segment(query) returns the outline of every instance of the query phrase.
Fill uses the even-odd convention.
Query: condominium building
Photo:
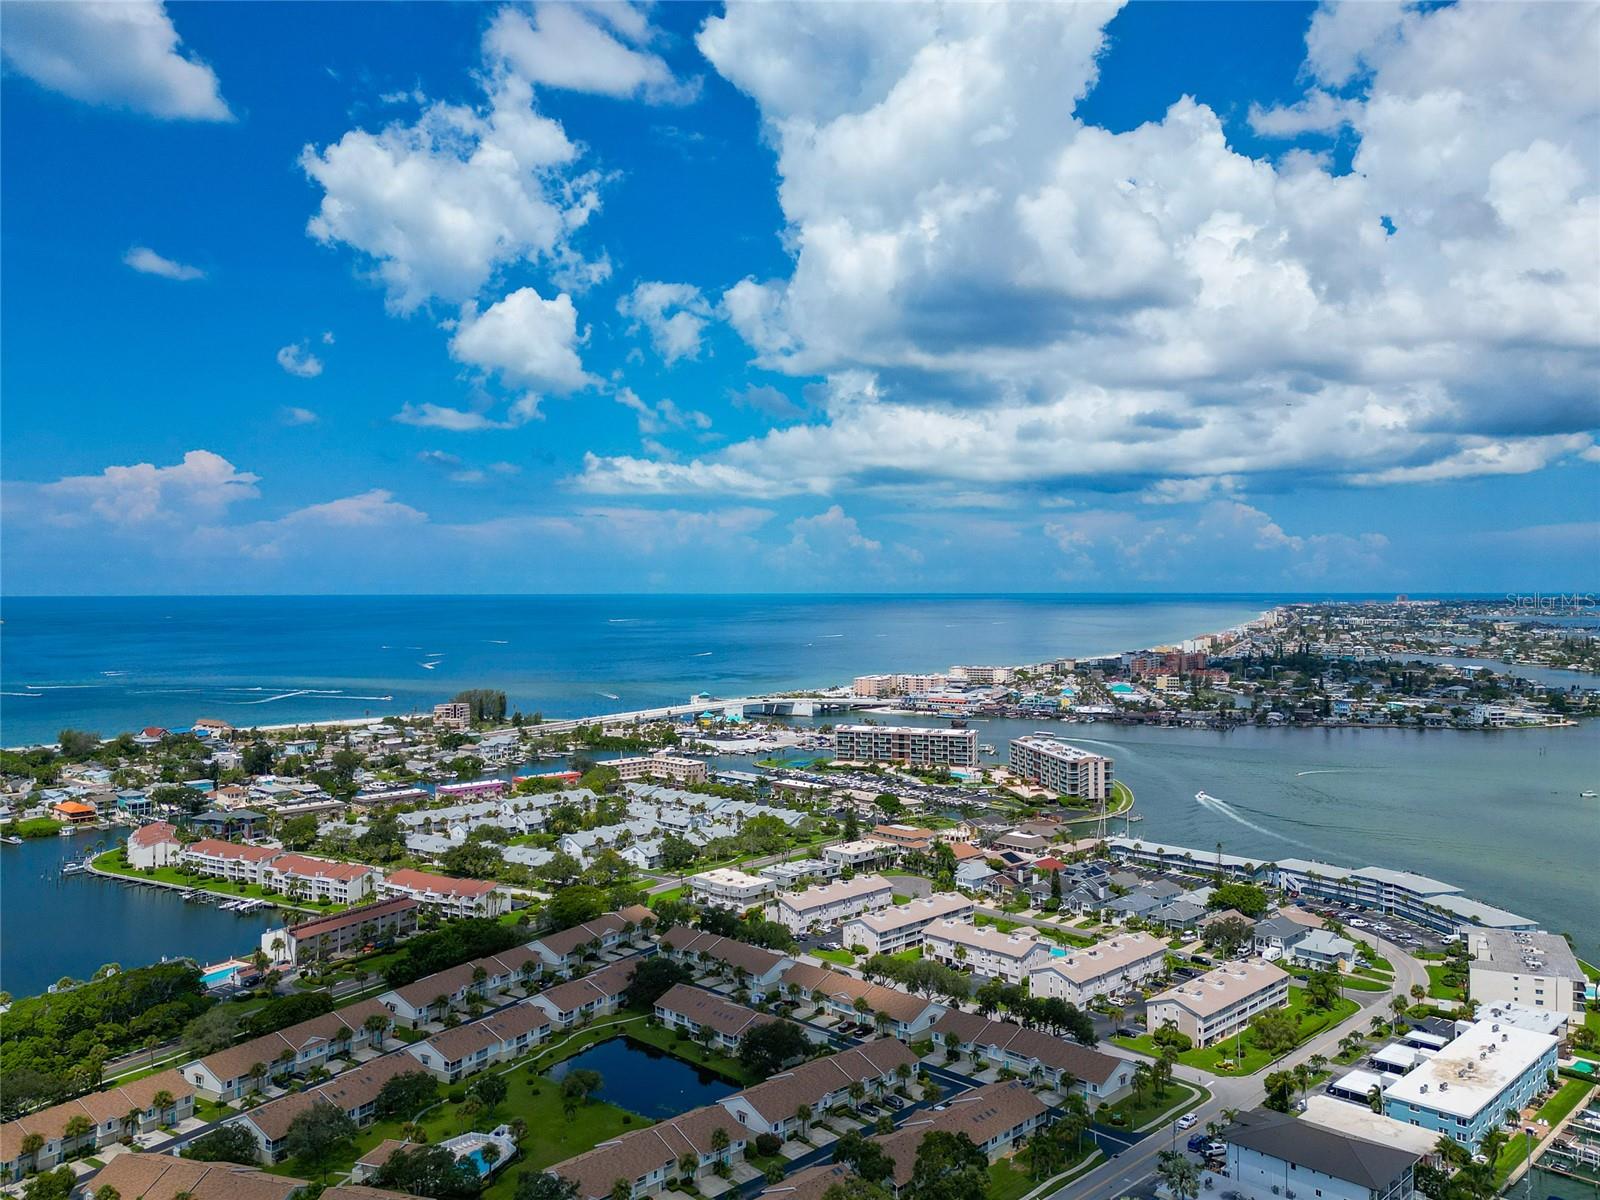
[[[491,881],[452,878],[409,869],[402,869],[391,873],[380,885],[380,892],[384,897],[405,896],[414,899],[423,906],[452,917],[493,917],[503,915],[509,909],[509,897]]]
[[[407,897],[394,897],[349,909],[344,912],[266,931],[261,937],[261,948],[275,962],[293,964],[324,960],[361,950],[370,945],[400,938],[416,931],[419,908],[417,900]]]
[[[601,764],[617,770],[622,781],[629,782],[647,779],[665,779],[679,784],[705,783],[709,777],[706,763],[699,759],[661,754],[654,755],[615,759]]]
[[[900,824],[875,825],[870,838],[893,847],[898,851],[923,852],[930,851],[936,838],[934,831],[925,828]]]
[[[733,909],[745,909],[761,903],[775,894],[777,887],[776,880],[758,875],[752,875],[733,868],[716,868],[690,877],[689,881],[692,898],[704,904]]]
[[[793,932],[829,928],[862,913],[882,909],[891,904],[893,894],[891,882],[878,875],[868,875],[811,887],[799,892],[779,896],[769,907],[769,917],[783,924]]]
[[[1219,1136],[1226,1145],[1227,1173],[1251,1198],[1289,1193],[1328,1200],[1412,1200],[1414,1193],[1414,1169],[1420,1154],[1387,1141],[1380,1142],[1354,1136],[1273,1110],[1257,1109],[1240,1114],[1232,1125]]]
[[[1009,752],[1010,770],[1027,781],[1062,795],[1102,804],[1110,798],[1113,782],[1112,759],[1068,744],[1047,733],[1033,733],[1011,740]]]
[[[1032,971],[1029,977],[1030,989],[1035,996],[1061,998],[1080,1007],[1099,997],[1111,995],[1163,971],[1168,947],[1162,940],[1140,933],[1114,937],[1084,949],[1067,949],[1064,955],[1054,956]]]
[[[1284,1006],[1288,1002],[1289,975],[1281,969],[1260,959],[1227,963],[1196,978],[1152,996],[1147,1004],[1147,1024],[1151,1031],[1170,1024],[1189,1037],[1197,1048],[1209,1045],[1240,1032],[1260,1011]]]
[[[1221,874],[1229,879],[1260,883],[1274,882],[1274,866],[1269,860],[1249,858],[1242,856],[1159,843],[1118,835],[1106,839],[1113,859],[1161,870],[1172,870],[1195,875]]]
[[[1475,927],[1532,930],[1536,925],[1533,921],[1463,896],[1458,887],[1410,872],[1378,867],[1348,868],[1321,862],[1284,858],[1276,863],[1275,883],[1287,893],[1376,911],[1405,919],[1441,933],[1452,934]]]
[[[771,1014],[761,1013],[705,989],[685,984],[677,984],[656,1000],[654,1008],[655,1017],[667,1028],[684,1030],[690,1037],[706,1039],[704,1043],[727,1051],[736,1050],[743,1036],[753,1028],[780,1020]]]
[[[880,698],[904,695],[918,695],[942,689],[948,685],[949,677],[938,674],[877,674],[856,677],[852,684],[852,695],[861,698]]]
[[[922,946],[927,927],[937,920],[971,921],[975,911],[975,902],[956,892],[937,894],[856,917],[844,923],[840,933],[843,945],[864,947],[868,954],[890,954]]]
[[[952,666],[948,674],[951,681],[964,682],[972,686],[985,687],[1009,683],[1014,677],[1013,667],[997,666]]]
[[[433,716],[435,724],[448,729],[465,729],[471,725],[471,706],[463,702],[450,702],[435,705],[433,709]]]
[[[1469,965],[1469,996],[1484,1006],[1509,1004],[1570,1014],[1584,1012],[1588,980],[1564,937],[1550,933],[1495,930],[1471,930],[1466,937],[1471,957]]]
[[[180,863],[202,874],[237,883],[262,884],[268,862],[283,854],[282,848],[253,846],[213,839],[203,839],[184,848],[179,856]]]
[[[973,767],[977,761],[977,735],[974,729],[904,726],[843,725],[836,728],[836,758],[849,762],[901,762],[912,766],[935,767]]]
[[[932,959],[1015,984],[1022,984],[1034,969],[1043,965],[1050,956],[1053,945],[1023,927],[1006,934],[991,926],[982,926],[949,919],[932,923],[923,932],[924,953]]]
[[[173,826],[164,820],[141,826],[127,838],[126,852],[129,864],[136,869],[152,869],[174,864],[181,859],[182,845]]]
[[[1558,1038],[1489,1019],[1477,1021],[1462,1034],[1386,1088],[1383,1096],[1384,1114],[1399,1121],[1451,1137],[1475,1150],[1489,1131],[1501,1125],[1507,1110],[1521,1110],[1546,1086],[1547,1074],[1556,1070]]]
[[[1079,1091],[1094,1102],[1107,1100],[1119,1094],[1130,1085],[1136,1064],[1131,1060],[1026,1027],[987,1018],[980,1014],[952,1010],[941,1015],[928,1031],[933,1039],[945,1047],[969,1054],[975,1064],[982,1058],[995,1066],[1046,1081],[1054,1087]]]
[[[261,882],[265,888],[301,899],[345,904],[360,903],[374,895],[380,874],[376,868],[361,864],[332,861],[296,854],[281,854],[265,865]]]
[[[840,867],[854,870],[894,859],[898,852],[897,848],[874,837],[826,846],[822,852],[824,860]]]

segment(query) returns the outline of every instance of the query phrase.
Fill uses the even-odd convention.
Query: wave
[[[1308,849],[1313,849],[1310,845],[1272,830],[1246,818],[1232,808],[1228,803],[1201,791],[1196,794],[1195,799],[1205,809],[1267,836]]]
[[[505,645],[509,644],[508,639],[484,639],[490,644]]]
[[[431,670],[435,669],[439,665],[437,661],[424,661],[417,664],[424,669]]]
[[[14,697],[37,698],[42,698],[42,693],[38,692],[24,692],[0,691],[0,695]]]
[[[836,634],[821,635],[817,635],[824,639],[843,638],[845,635],[841,633],[834,633]]]
[[[1296,777],[1333,773],[1347,773],[1373,769],[1375,768],[1347,767],[1345,768],[1315,769],[1296,772]]]
[[[612,700],[618,700],[621,698],[616,694],[602,691],[597,693],[599,696]]]

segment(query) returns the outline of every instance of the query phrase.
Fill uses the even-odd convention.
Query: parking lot
[[[1409,950],[1438,950],[1447,947],[1446,939],[1435,931],[1427,929],[1401,918],[1367,909],[1336,905],[1311,905],[1306,908],[1320,916],[1335,919],[1351,929],[1372,933]]]

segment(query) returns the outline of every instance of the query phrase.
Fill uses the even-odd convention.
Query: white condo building
[[[1062,956],[1053,956],[1030,974],[1029,986],[1032,994],[1045,998],[1060,998],[1080,1007],[1099,997],[1111,995],[1144,979],[1162,973],[1168,948],[1163,940],[1141,933],[1118,936],[1083,949],[1070,949]]]
[[[1010,741],[1009,764],[1011,771],[1030,782],[1061,794],[1097,803],[1104,803],[1111,794],[1113,780],[1112,759],[1071,745],[1048,733],[1032,733]]]
[[[1227,963],[1196,978],[1151,997],[1147,1006],[1147,1027],[1152,1031],[1170,1024],[1191,1038],[1196,1047],[1208,1046],[1240,1032],[1259,1012],[1287,1004],[1290,975],[1281,969],[1260,959]]]
[[[769,916],[793,932],[829,928],[862,913],[886,908],[892,904],[893,890],[889,881],[878,875],[868,875],[811,887],[799,892],[778,896],[769,907]]]
[[[692,898],[702,903],[724,908],[745,909],[761,903],[775,894],[777,886],[775,879],[749,874],[733,868],[717,868],[690,877],[689,881]]]
[[[1484,1007],[1507,1004],[1568,1014],[1583,1013],[1588,981],[1573,952],[1563,937],[1552,933],[1499,930],[1469,930],[1466,936],[1471,959],[1469,966],[1469,995]]]
[[[975,902],[957,893],[941,893],[856,917],[845,923],[841,931],[841,941],[844,946],[864,946],[868,954],[890,954],[922,946],[927,927],[938,920],[970,921],[975,911]]]
[[[1006,934],[991,926],[980,926],[948,919],[935,922],[923,931],[924,953],[932,959],[1017,985],[1027,980],[1031,972],[1049,959],[1053,945],[1023,927]]]
[[[977,761],[977,735],[975,730],[934,727],[858,725],[841,725],[836,728],[836,758],[851,762],[903,762],[913,766],[934,767],[974,767]]]

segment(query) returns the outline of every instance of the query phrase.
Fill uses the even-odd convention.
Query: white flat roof
[[[1450,1115],[1473,1117],[1557,1044],[1556,1038],[1500,1023],[1496,1032],[1491,1021],[1480,1020],[1437,1054],[1427,1059],[1387,1089],[1388,1099],[1421,1106]]]
[[[768,888],[774,886],[774,881],[766,877],[751,875],[735,868],[722,867],[713,869],[691,876],[691,882],[700,881],[726,886],[745,888],[759,887]]]
[[[1375,1072],[1364,1070],[1354,1070],[1336,1080],[1330,1085],[1360,1096],[1366,1096],[1374,1085],[1384,1091],[1391,1082],[1384,1076]]]
[[[1433,1153],[1438,1135],[1371,1111],[1367,1106],[1339,1100],[1330,1096],[1313,1094],[1306,1098],[1306,1110],[1301,1119],[1325,1128],[1380,1144],[1392,1146],[1422,1155]]]
[[[904,905],[893,905],[879,912],[865,913],[851,919],[847,924],[859,923],[880,934],[960,912],[970,913],[975,907],[974,901],[955,893],[945,893],[914,900]]]

